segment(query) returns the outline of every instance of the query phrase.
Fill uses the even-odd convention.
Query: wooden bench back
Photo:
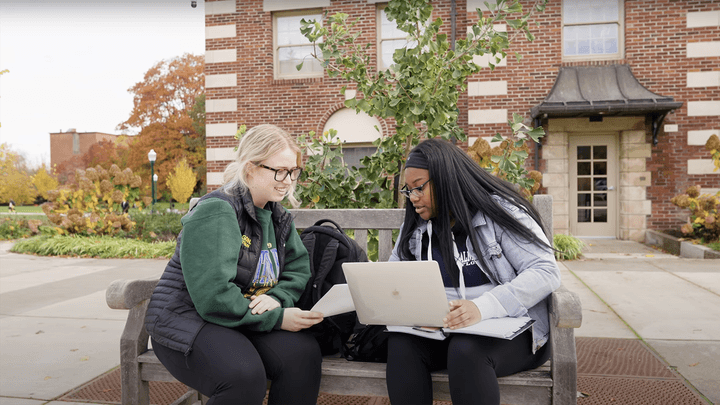
[[[405,209],[290,209],[295,218],[295,225],[297,229],[304,229],[313,225],[320,220],[329,219],[337,223],[346,231],[352,230],[355,232],[354,239],[367,253],[368,230],[378,230],[378,261],[388,261],[394,246],[392,238],[392,231],[399,229],[403,222]],[[552,242],[553,223],[552,212],[552,195],[536,195],[532,201],[539,212],[544,223],[546,236]],[[190,202],[190,209],[196,204],[199,198],[193,198]]]

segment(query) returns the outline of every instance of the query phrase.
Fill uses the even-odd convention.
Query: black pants
[[[388,342],[388,359],[386,376],[390,400],[393,405],[402,404],[431,404],[433,395],[430,373],[437,370],[448,369],[449,385],[453,404],[500,404],[500,396],[497,378],[540,366],[550,357],[549,342],[534,354],[531,349],[532,335],[530,330],[511,340],[498,339],[474,335],[454,334],[442,341],[435,340],[402,333],[391,333]]]
[[[210,398],[208,405],[235,404],[261,404],[266,394],[267,379],[272,381],[269,396],[269,404],[316,404],[320,382],[322,356],[315,338],[305,333],[276,330],[266,333],[245,333],[208,322],[200,331],[188,356],[152,341],[154,351],[161,362],[176,379]]]

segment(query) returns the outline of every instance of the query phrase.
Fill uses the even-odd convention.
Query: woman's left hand
[[[270,296],[263,294],[257,296],[253,295],[251,298],[251,302],[249,305],[252,314],[261,314],[267,311],[272,310],[281,306],[279,302]]]
[[[449,302],[450,308],[450,313],[443,319],[444,327],[452,329],[456,329],[472,325],[481,321],[482,317],[480,311],[474,302],[467,300],[455,300]]]

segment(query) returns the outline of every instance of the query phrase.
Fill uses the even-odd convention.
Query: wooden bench
[[[551,297],[550,304],[552,357],[550,361],[539,368],[499,379],[502,404],[576,404],[576,376],[577,362],[573,329],[581,325],[581,306],[578,296],[561,286]],[[158,280],[116,280],[107,288],[106,301],[111,308],[129,310],[128,318],[121,339],[122,404],[130,405],[144,405],[149,403],[149,381],[176,381],[148,348],[149,337],[144,328],[144,319],[150,296]],[[384,210],[292,210],[297,228],[302,229],[312,225],[319,219],[332,219],[347,230],[354,229],[356,241],[367,251],[367,230],[377,229],[379,233],[379,260],[383,261],[389,258],[392,248],[392,230],[400,228],[403,217],[403,210]],[[327,357],[323,360],[320,392],[345,395],[388,396],[385,380],[385,364],[352,362],[336,357]],[[432,377],[435,399],[450,400],[447,372],[435,372]],[[552,223],[552,198],[548,196],[536,196],[535,203],[546,223]],[[203,403],[207,399],[191,389],[174,404],[187,404]]]

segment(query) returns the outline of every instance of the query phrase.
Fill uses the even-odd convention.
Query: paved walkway
[[[119,339],[127,313],[109,309],[105,303],[104,290],[115,279],[154,278],[160,276],[166,260],[137,260],[49,258],[9,253],[10,242],[0,242],[0,381],[0,405],[68,405],[55,399],[117,366],[119,362]],[[580,295],[583,305],[583,326],[576,331],[576,337],[642,339],[662,358],[712,403],[720,403],[720,260],[680,259],[634,242],[599,239],[589,241],[585,260],[560,262],[564,285]]]

